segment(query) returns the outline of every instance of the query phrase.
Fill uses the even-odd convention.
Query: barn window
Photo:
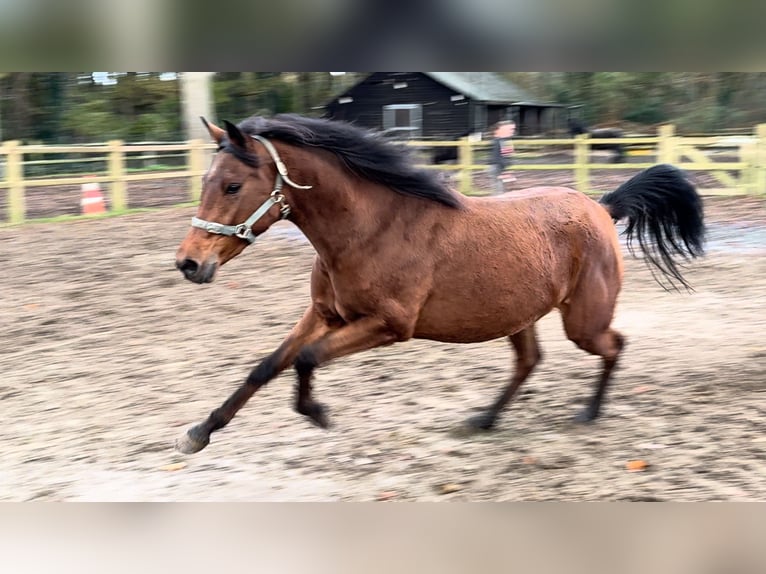
[[[385,133],[394,137],[405,139],[416,138],[422,136],[422,104],[392,104],[383,107],[383,129]]]

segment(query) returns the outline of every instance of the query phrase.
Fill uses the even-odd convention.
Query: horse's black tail
[[[664,163],[642,171],[610,193],[605,194],[600,200],[615,221],[627,218],[626,236],[628,248],[633,255],[632,240],[637,239],[646,260],[662,272],[668,279],[671,287],[676,289],[675,280],[690,290],[689,285],[680,273],[674,257],[679,256],[686,260],[703,255],[705,235],[702,200],[693,185],[678,168]],[[655,274],[655,279],[666,289],[665,285]]]

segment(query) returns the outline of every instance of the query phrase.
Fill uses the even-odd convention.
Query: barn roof
[[[489,104],[511,105],[512,104],[529,107],[564,107],[564,105],[538,102],[532,94],[495,72],[417,72],[450,89],[474,101]],[[345,88],[342,94],[337,94],[332,98],[335,102],[339,96],[350,92],[376,74],[370,73],[358,80],[353,86]]]
[[[504,103],[532,102],[536,99],[523,89],[494,72],[422,72],[434,80],[476,101]]]

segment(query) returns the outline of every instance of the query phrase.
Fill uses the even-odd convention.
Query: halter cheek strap
[[[280,205],[280,220],[286,218],[291,211],[281,191],[284,183],[296,189],[311,189],[311,185],[305,186],[296,184],[289,178],[286,166],[282,161],[276,149],[270,141],[255,134],[252,138],[262,143],[274,161],[277,169],[274,188],[270,195],[258,209],[243,223],[236,225],[228,225],[204,220],[194,216],[191,221],[192,227],[200,228],[210,233],[237,237],[252,243],[257,239],[252,231],[252,226],[266,214],[273,205]]]

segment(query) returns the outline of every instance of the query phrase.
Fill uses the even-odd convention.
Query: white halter
[[[280,211],[280,219],[286,218],[290,212],[290,207],[285,201],[285,197],[281,191],[284,182],[296,189],[311,189],[311,185],[305,186],[296,184],[289,178],[286,166],[282,161],[275,147],[267,139],[254,134],[252,138],[262,143],[274,161],[277,169],[274,188],[270,195],[258,209],[243,223],[236,225],[228,225],[204,220],[194,216],[191,221],[191,226],[203,229],[210,233],[237,237],[253,243],[257,237],[252,233],[252,226],[262,217],[266,214],[273,205],[279,205]]]

